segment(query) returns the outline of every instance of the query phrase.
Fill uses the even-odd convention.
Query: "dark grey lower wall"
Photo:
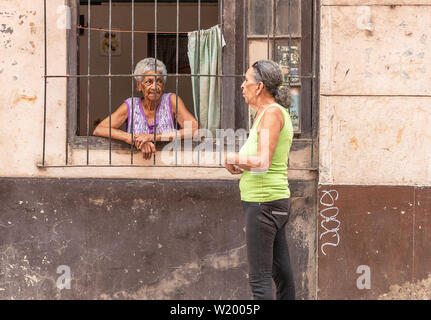
[[[318,273],[319,299],[400,299],[427,300],[431,299],[431,188],[414,186],[388,186],[320,185],[319,190],[319,222]]]
[[[92,179],[47,179],[1,178],[0,186],[0,299],[252,299],[248,284],[244,221],[237,181]],[[292,194],[297,200],[288,230],[288,238],[295,275],[295,280],[299,299],[307,299],[313,296],[315,275],[311,274],[314,248],[312,244],[314,235],[306,234],[302,230],[315,230],[315,202],[316,188],[313,182],[290,181]],[[70,290],[67,287],[66,277],[69,269],[71,277]]]

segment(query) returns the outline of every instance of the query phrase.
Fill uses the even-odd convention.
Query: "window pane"
[[[291,34],[293,38],[294,37],[300,37],[301,35],[301,0],[276,0],[276,10],[277,14],[276,21],[276,35],[287,35]],[[292,19],[289,22],[289,16]],[[289,10],[291,11],[289,15]],[[290,10],[289,8],[290,4]]]
[[[291,117],[293,129],[295,133],[299,133],[301,129],[300,126],[300,121],[301,99],[300,101],[301,88],[299,87],[292,87],[290,90],[291,100],[291,104],[289,110],[289,112]],[[250,107],[249,108],[249,128],[251,128],[255,119],[257,111]],[[283,84],[286,85],[288,84]]]
[[[269,49],[269,59],[272,59],[272,46],[273,42],[269,40],[269,47],[268,45],[268,41],[266,40],[249,40],[248,57],[249,55],[249,66],[250,66],[255,62],[259,60],[266,59],[268,59],[268,47]]]
[[[249,0],[248,3],[249,8],[248,27],[248,35],[267,35],[269,31],[272,34],[273,19],[272,0]],[[268,23],[270,24],[268,29]]]
[[[275,52],[275,61],[280,64],[283,70],[285,77],[284,81],[293,85],[300,85],[301,82],[299,76],[301,75],[300,62],[300,40],[291,40],[289,45],[289,39],[281,39],[276,41]],[[290,74],[290,79],[288,78]]]
[[[172,34],[173,35],[157,35],[157,58],[162,61],[163,61],[167,68],[167,72],[172,74],[176,73],[176,35]],[[190,67],[188,58],[187,53],[188,47],[188,40],[187,35],[180,35],[178,40],[179,44],[179,55],[179,63],[178,70],[179,74],[190,74]],[[155,57],[155,52],[154,48],[155,42],[155,34],[148,34],[148,57]]]
[[[300,39],[293,39],[289,41],[289,39],[277,39],[275,47],[275,61],[281,66],[285,76],[284,81],[285,81],[284,85],[291,87],[290,94],[291,92],[291,102],[290,111],[294,132],[299,133],[301,129],[300,126],[301,104],[301,79],[299,76],[301,75],[300,66],[301,62],[300,59],[301,55],[300,50]],[[289,80],[289,75],[290,77],[290,83]]]
[[[299,88],[294,88],[296,87],[290,89],[291,99],[290,114],[292,122],[294,132],[300,132],[300,95],[301,89]]]

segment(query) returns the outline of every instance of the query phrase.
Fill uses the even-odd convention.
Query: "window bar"
[[[90,112],[89,110],[90,106],[90,77],[88,77],[87,80],[87,104],[86,125],[87,132],[86,147],[86,160],[87,166],[89,163],[89,140]],[[87,7],[88,10],[87,15],[87,23],[89,28],[88,33],[88,41],[87,46],[88,44],[87,59],[87,74],[90,75],[91,69],[90,71],[91,49],[91,0],[88,0]]]
[[[246,62],[248,49],[247,46],[247,35],[248,21],[246,20],[247,16],[246,14],[247,12],[247,0],[244,0],[243,3],[243,59],[243,76],[244,78],[247,71],[249,63]],[[246,136],[242,136],[241,145],[242,146],[243,146],[245,142]],[[247,128],[249,125],[249,121],[247,118]],[[247,105],[247,109],[249,108]]]
[[[89,75],[85,74],[79,75],[47,75],[46,78],[88,78],[86,77],[95,78],[108,78],[109,76],[113,78],[124,77],[135,77],[135,74],[126,73],[128,74],[93,74]],[[201,76],[210,77],[222,77],[220,78],[234,77],[243,78],[243,74],[226,74],[222,75],[212,74],[201,74]],[[197,77],[199,74],[178,74],[179,77]],[[295,78],[307,78],[312,79],[314,75],[310,74],[310,75],[299,76],[295,76]],[[167,77],[174,77],[177,75],[174,73],[167,73]],[[156,74],[150,74],[146,76],[154,77]],[[429,94],[424,96],[430,96]]]
[[[292,21],[291,16],[291,0],[288,0],[288,71],[288,89],[290,94],[291,92],[291,77],[292,73],[291,56],[291,44],[292,34],[291,25]],[[290,168],[290,156],[288,159],[288,168]]]
[[[154,14],[155,24],[154,28],[155,32],[155,42],[154,46],[155,50],[155,59],[154,57],[155,65],[155,81],[154,85],[155,87],[154,116],[153,122],[154,126],[153,125],[154,131],[153,129],[154,137],[154,145],[156,148],[156,137],[157,125],[156,121],[157,117],[157,22],[158,24],[157,17],[157,10],[158,5],[157,0],[155,0],[154,5]],[[156,165],[156,154],[154,154],[153,159],[153,165]]]
[[[276,31],[277,13],[277,4],[275,1],[277,0],[273,0],[272,13],[273,17],[272,22],[273,22],[272,27],[272,49],[273,47],[272,54],[272,59],[275,60],[276,54]]]
[[[47,95],[47,43],[47,23],[46,14],[47,16],[46,0],[44,0],[44,72],[45,76],[44,81],[44,106],[43,127],[43,143],[42,162],[42,166],[46,165],[45,164],[46,134],[46,117]],[[67,160],[67,153],[66,155],[66,162]],[[67,150],[67,144],[66,146],[66,152]]]
[[[270,24],[271,26],[270,22],[271,12],[272,12],[271,7],[273,1],[272,0],[268,0],[269,4],[268,6],[267,17],[267,53],[267,58],[269,61],[270,57]]]
[[[112,101],[112,79],[111,75],[112,49],[112,0],[109,0],[109,38],[108,55],[109,73],[108,71],[109,79],[109,132],[109,165],[112,165],[112,150],[111,123]]]
[[[133,74],[93,74],[89,75],[83,74],[81,75],[47,75],[46,78],[85,78],[89,77],[94,78],[105,78],[109,77],[113,78],[124,77],[135,77],[135,75]],[[219,77],[223,78],[230,77],[236,77],[243,78],[243,75],[235,74],[226,74],[222,75],[212,74],[200,74],[200,76],[211,77]],[[199,74],[178,74],[179,77],[195,77],[199,76]],[[167,77],[174,77],[177,75],[174,73],[169,74],[168,72]],[[155,74],[150,74],[146,76],[153,77],[157,75]],[[313,76],[309,75],[311,76],[305,77],[306,78],[310,78]]]
[[[175,165],[178,165],[178,150],[177,152],[178,146],[178,95],[179,79],[178,75],[179,71],[179,0],[177,0],[176,3],[176,90],[176,100],[175,121]]]
[[[202,1],[198,0],[198,39],[197,37],[198,43],[198,87],[197,89],[198,93],[198,97],[197,101],[198,105],[197,104],[198,118],[198,130],[199,142],[201,138],[200,135],[200,81],[201,77],[200,62],[200,46],[201,26],[201,15],[200,17],[201,2]],[[200,151],[198,148],[197,155],[197,164],[199,167],[200,163]]]
[[[221,33],[220,36],[220,63],[221,75],[223,75],[223,30],[224,32],[223,25],[223,0],[219,0],[219,20]],[[224,136],[223,133],[217,142],[219,145],[219,164],[221,167],[222,163],[222,154],[224,150]],[[223,104],[223,96],[222,92],[223,88],[223,77],[219,77],[220,99],[220,110],[222,116]],[[217,68],[217,76],[219,76],[219,72],[218,71],[219,69]]]
[[[246,63],[246,47],[247,33],[246,26],[247,28],[246,21],[246,14],[247,4],[247,0],[244,0],[243,3],[243,74],[244,76],[248,68],[247,67],[248,63]]]
[[[69,164],[69,154],[68,150],[69,140],[69,136],[66,128],[65,151],[65,166],[67,167]],[[66,34],[70,35],[73,42],[74,42],[74,46],[77,46],[76,49],[79,49],[78,44],[78,36],[75,32],[75,30],[66,30]],[[77,71],[77,67],[73,68],[69,68],[67,69],[67,73],[72,76],[76,76],[79,72]],[[71,18],[71,23],[76,24],[78,24],[77,18],[74,13],[70,12]],[[77,88],[78,86],[78,78],[75,79],[73,83],[74,87]],[[68,124],[69,120],[69,115],[67,111],[66,112],[66,121]],[[69,77],[66,82],[67,87],[69,88],[69,84],[70,82]],[[78,92],[74,90],[74,95],[73,100],[76,97]],[[77,124],[77,129],[78,127],[78,118],[76,122]],[[74,104],[78,101],[74,100]],[[67,16],[67,11],[66,14]],[[76,58],[78,57],[73,57]]]
[[[289,66],[288,83],[289,91],[291,88],[292,68],[291,62],[291,58],[292,32],[291,25],[292,21],[291,10],[291,0],[288,0],[288,45],[288,62]]]
[[[131,76],[131,89],[132,97],[131,102],[132,100],[131,107],[131,118],[129,124],[130,122],[131,148],[131,163],[133,166],[134,136],[134,96],[135,78]],[[131,21],[132,27],[131,40],[132,44],[131,51],[131,72],[133,75],[134,71],[134,43],[135,21],[135,4],[134,0],[132,0],[132,23]]]
[[[312,78],[312,96],[311,117],[312,121],[311,132],[311,153],[310,168],[314,168],[314,141],[315,127],[313,117],[313,109],[316,102],[315,98],[317,81],[316,82],[317,64],[317,45],[318,41],[317,36],[317,22],[318,24],[317,17],[317,0],[313,0],[313,22],[312,20],[313,26],[313,47]]]

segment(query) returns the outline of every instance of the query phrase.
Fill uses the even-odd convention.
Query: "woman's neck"
[[[156,105],[160,104],[158,100],[155,105],[154,101],[153,101],[143,98],[142,99],[142,105],[145,110],[151,111],[151,112],[155,110]]]
[[[258,97],[257,102],[256,100],[255,108],[258,112],[263,110],[267,108],[270,105],[276,103],[276,101],[274,97],[272,96],[265,96],[263,97]]]

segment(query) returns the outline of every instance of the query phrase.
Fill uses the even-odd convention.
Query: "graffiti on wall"
[[[340,230],[341,222],[337,218],[339,211],[338,207],[336,206],[336,202],[339,196],[338,191],[333,189],[331,190],[323,190],[320,197],[320,207],[319,214],[321,218],[320,225],[323,231],[319,236],[319,240],[323,240],[321,239],[324,238],[320,247],[321,252],[326,256],[325,247],[330,246],[337,247],[340,241],[340,236],[338,232]]]

